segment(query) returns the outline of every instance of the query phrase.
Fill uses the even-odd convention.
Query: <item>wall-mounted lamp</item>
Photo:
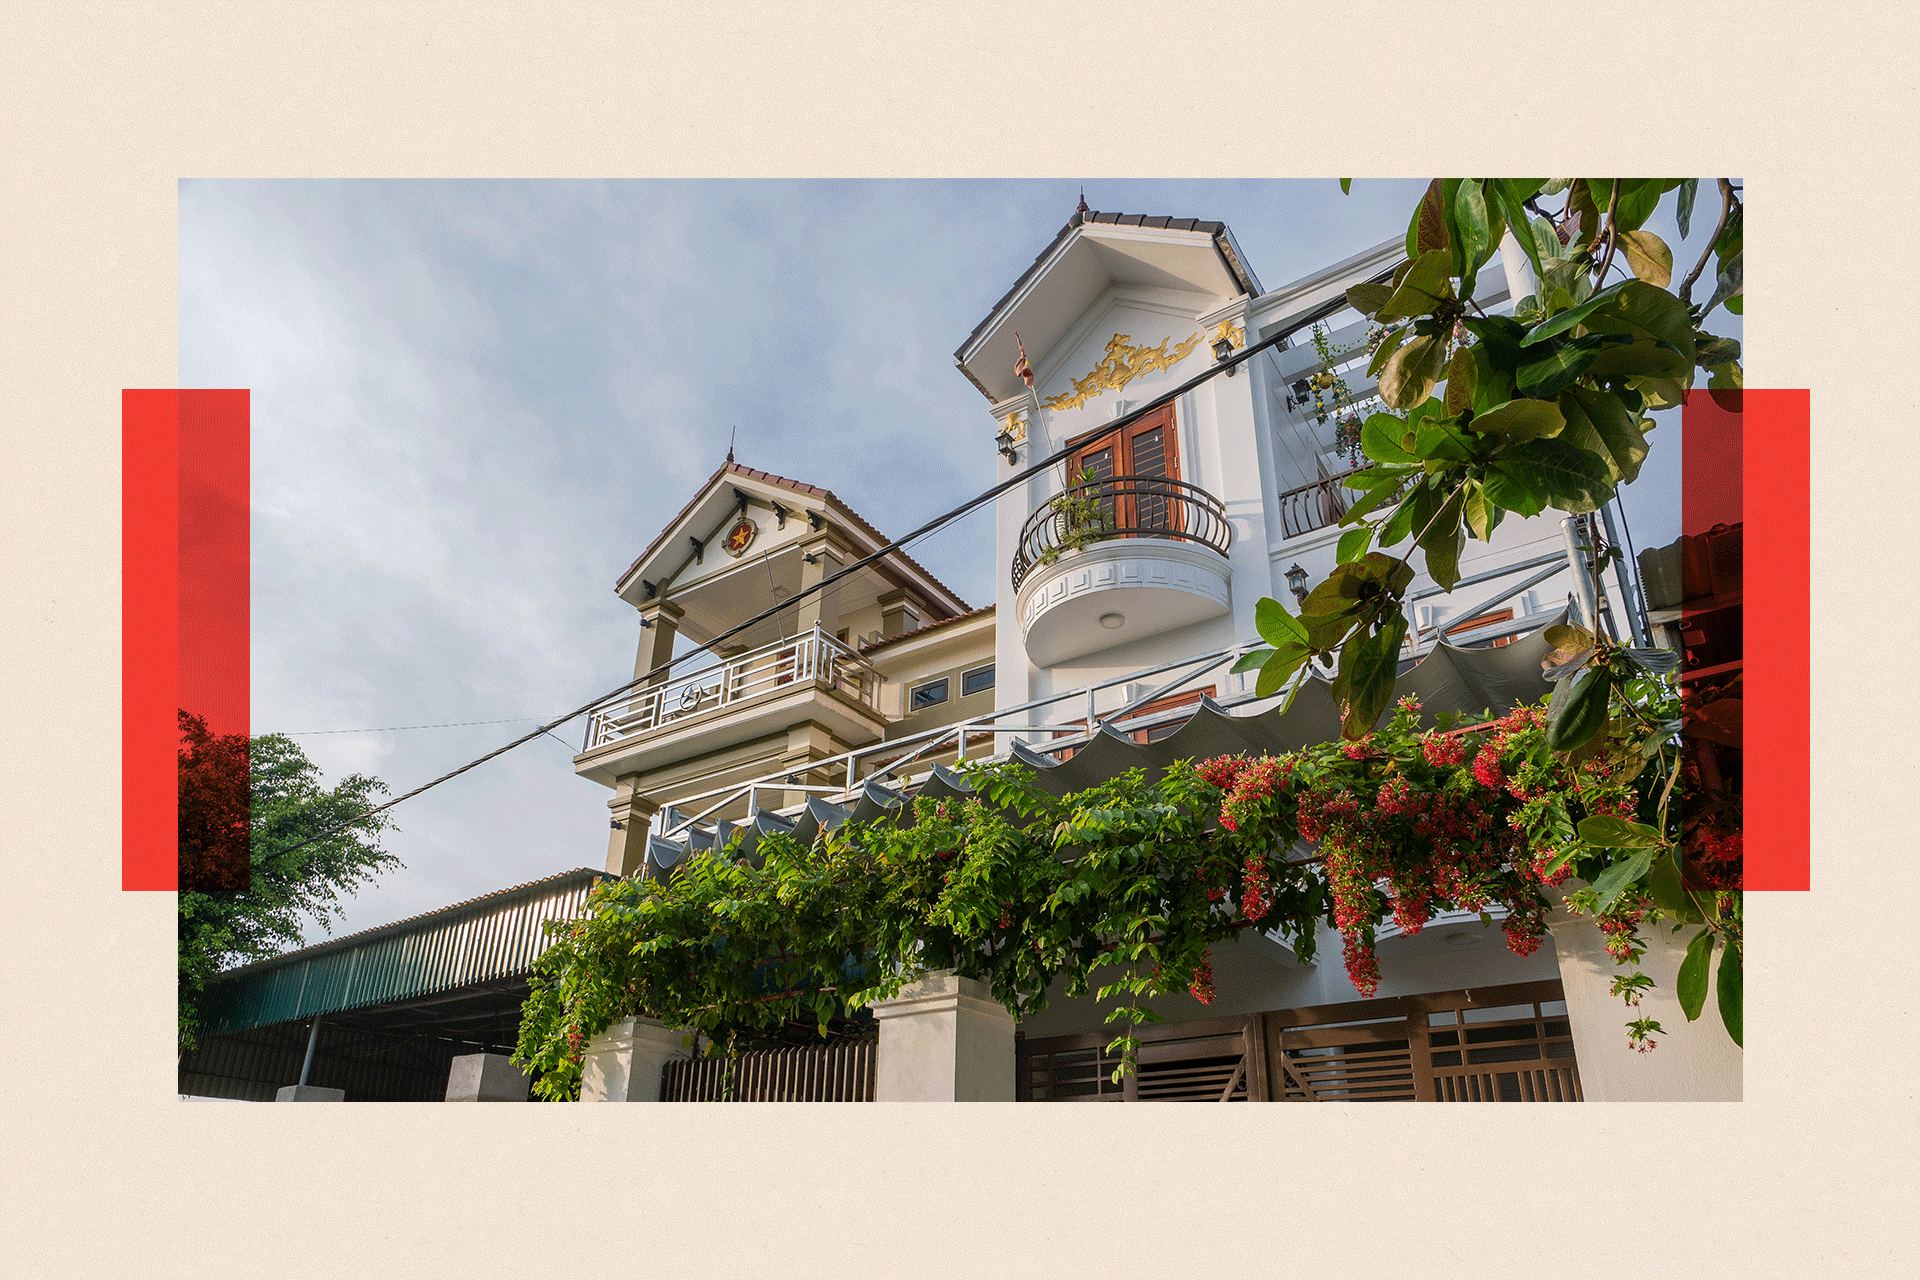
[[[997,450],[1008,459],[1010,465],[1017,465],[1017,451],[1011,431],[1003,430],[994,437]]]
[[[1285,576],[1291,591],[1298,603],[1303,605],[1308,593],[1306,585],[1309,577],[1309,573],[1296,563],[1286,571]]]
[[[610,828],[616,830],[625,830],[625,825],[619,819],[615,818],[610,819]]]
[[[1217,362],[1224,362],[1232,357],[1234,348],[1232,340],[1226,336],[1222,335],[1214,339],[1211,345],[1212,350]],[[1237,366],[1232,366],[1226,369],[1227,377],[1233,377],[1237,372]]]

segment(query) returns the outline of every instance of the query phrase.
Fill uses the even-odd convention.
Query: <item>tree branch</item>
[[[1728,179],[1720,178],[1718,182],[1723,198],[1722,214],[1696,265],[1684,280],[1678,292],[1679,299],[1686,305],[1691,305],[1690,293],[1713,251],[1715,245],[1727,226],[1736,201],[1734,189]]]
[[[1618,233],[1615,225],[1620,184],[1620,180],[1616,177],[1612,182],[1612,186],[1604,234],[1607,240],[1607,249],[1599,269],[1597,279],[1603,285],[1617,245]]]

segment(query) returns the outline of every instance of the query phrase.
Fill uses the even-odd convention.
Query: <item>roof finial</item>
[[[735,460],[734,449],[734,441],[737,436],[737,425],[732,428],[730,435],[729,450],[726,459],[726,464],[733,464]]]
[[[1075,212],[1079,214],[1084,214],[1090,211],[1084,199],[1084,186],[1081,185],[1078,203]]]

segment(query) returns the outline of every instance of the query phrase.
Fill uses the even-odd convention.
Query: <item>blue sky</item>
[[[883,531],[898,534],[998,479],[985,400],[953,367],[951,353],[1070,216],[1079,181],[184,182],[180,183],[180,385],[250,387],[253,417],[253,718],[255,731],[290,731],[330,777],[363,770],[402,792],[631,677],[637,616],[612,595],[613,581],[723,459],[733,432],[740,462],[830,488]],[[386,844],[408,864],[352,899],[337,933],[376,925],[605,857],[605,790],[571,774],[577,723],[400,807]],[[1343,198],[1336,182],[1095,181],[1084,184],[1094,209],[1226,220],[1263,284],[1270,289],[1403,232],[1422,182],[1361,181]],[[992,599],[991,530],[983,513],[915,547],[915,556],[974,604]],[[1638,547],[1677,535],[1677,413],[1628,501]],[[310,733],[515,718],[523,722],[384,732]],[[1677,274],[1692,263],[1666,218],[1652,226],[1676,245]],[[1740,337],[1737,319],[1719,312],[1711,329]],[[1713,222],[1704,182],[1699,222]]]

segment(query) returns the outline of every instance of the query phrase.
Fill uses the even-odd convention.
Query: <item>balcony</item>
[[[748,741],[809,721],[820,723],[842,741],[858,745],[880,738],[887,722],[879,702],[883,676],[864,658],[817,627],[809,632],[730,657],[723,662],[608,699],[590,711],[581,755],[576,758],[576,772],[611,784],[615,778]]]
[[[1219,499],[1191,484],[1160,477],[1113,476],[1072,486],[1031,515],[1023,528],[1011,567],[1017,609],[1030,659],[1044,667],[1226,614],[1230,609],[1228,551],[1233,533]]]

